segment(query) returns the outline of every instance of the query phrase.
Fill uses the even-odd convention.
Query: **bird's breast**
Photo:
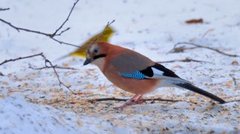
[[[108,68],[104,70],[104,74],[108,79],[110,81],[115,85],[120,88],[126,91],[136,94],[144,94],[149,92],[153,90],[157,87],[160,82],[160,80],[158,79],[135,79],[122,77],[116,69],[112,68]]]
[[[94,60],[93,63],[94,64],[102,71],[103,71],[105,62],[104,58],[101,58]]]

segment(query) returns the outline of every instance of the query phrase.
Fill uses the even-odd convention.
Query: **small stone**
[[[0,71],[0,76],[4,76],[5,75],[1,72]]]
[[[233,65],[239,65],[239,62],[235,60],[230,63]]]

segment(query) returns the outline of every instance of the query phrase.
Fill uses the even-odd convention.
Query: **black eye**
[[[98,53],[98,49],[94,49],[94,53]]]

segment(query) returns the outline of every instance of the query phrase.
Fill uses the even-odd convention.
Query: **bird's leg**
[[[139,104],[143,103],[142,96],[144,95],[138,94],[137,94],[134,96],[121,106],[119,107],[115,107],[118,109],[122,109],[128,106],[132,105]]]
[[[137,104],[142,104],[144,102],[142,98],[143,95],[139,94],[137,95],[136,95],[128,101],[132,101],[132,105]]]
[[[144,101],[142,98],[143,95],[139,95],[137,99],[134,100],[135,104],[142,104]]]

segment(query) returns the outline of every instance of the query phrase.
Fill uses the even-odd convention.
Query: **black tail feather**
[[[192,91],[198,93],[207,97],[218,102],[222,104],[226,102],[224,100],[220,98],[215,95],[213,95],[213,94],[203,90],[204,89],[201,89],[189,83],[177,83],[179,84],[175,84],[178,86]]]

